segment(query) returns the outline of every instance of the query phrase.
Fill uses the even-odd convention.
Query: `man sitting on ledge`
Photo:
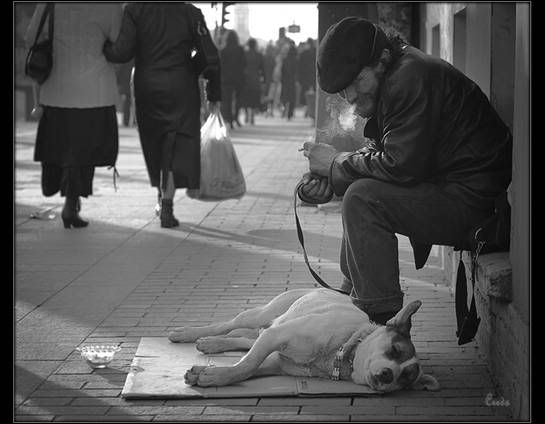
[[[408,236],[413,247],[416,269],[423,267],[433,244],[452,246],[465,245],[468,232],[494,213],[494,200],[510,185],[512,138],[509,130],[475,82],[444,60],[428,55],[406,43],[398,35],[386,35],[380,27],[360,17],[348,17],[330,27],[319,45],[317,64],[319,86],[327,93],[336,93],[354,106],[357,114],[367,119],[364,134],[375,141],[374,147],[353,152],[337,152],[330,144],[307,142],[304,146],[304,154],[308,159],[311,173],[304,176],[305,184],[300,192],[301,199],[315,203],[326,203],[334,193],[342,198],[343,235],[340,256],[340,265],[344,278],[341,289],[350,294],[354,303],[378,323],[384,323],[402,309],[403,297],[399,282],[398,247],[396,233]]]

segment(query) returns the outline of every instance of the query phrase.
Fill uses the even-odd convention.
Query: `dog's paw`
[[[172,342],[176,342],[174,343],[180,342],[184,343],[185,342],[193,342],[197,340],[200,336],[198,329],[194,327],[178,327],[169,332],[168,339]]]
[[[208,354],[224,352],[228,347],[228,345],[222,338],[218,337],[211,336],[209,337],[204,337],[197,339],[196,344],[196,349],[203,353]]]
[[[239,380],[233,372],[233,367],[200,366],[194,366],[189,370],[187,371],[184,379],[186,384],[195,385],[202,387],[219,386],[227,385]]]
[[[206,368],[206,366],[198,366],[194,365],[191,369],[187,370],[184,376],[184,382],[189,385],[197,385],[199,376],[202,371],[202,370]]]

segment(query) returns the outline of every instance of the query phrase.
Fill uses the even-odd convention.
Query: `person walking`
[[[264,57],[264,77],[263,94],[263,98],[265,113],[266,117],[273,117],[273,111],[274,95],[271,95],[272,89],[271,89],[274,83],[273,79],[273,75],[276,63],[276,54],[274,45],[270,42],[266,47]]]
[[[182,3],[130,3],[125,6],[119,36],[114,43],[106,42],[103,50],[108,61],[119,63],[127,62],[134,58],[134,89],[137,125],[146,165],[151,185],[159,190],[161,228],[170,228],[178,226],[179,222],[173,214],[173,199],[177,188],[199,189],[200,179],[200,107],[201,101],[198,82],[199,71],[192,60],[192,51],[200,46],[198,36],[206,37],[211,50],[209,53],[217,57],[217,53],[200,10],[193,5]],[[207,80],[207,98],[210,103],[209,108],[213,110],[219,107],[220,94],[220,71],[218,66],[205,68],[202,74]]]
[[[221,111],[224,118],[233,130],[235,122],[239,128],[241,126],[238,117],[241,106],[241,94],[244,88],[245,82],[246,56],[243,48],[239,43],[238,35],[234,30],[229,30],[226,35],[224,48],[220,52],[220,60],[222,72],[222,80],[221,84],[222,90],[222,96]]]
[[[294,43],[290,41],[290,43],[285,44],[282,50],[282,56],[283,56],[281,72],[281,100],[283,107],[283,116],[290,120],[293,118],[295,109],[296,97],[297,60],[297,50]]]
[[[118,152],[118,128],[116,110],[118,91],[114,66],[107,62],[102,52],[102,46],[105,40],[114,40],[119,33],[122,11],[120,3],[48,3],[47,7],[51,7],[54,27],[53,48],[53,66],[49,77],[39,88],[41,114],[37,130],[34,159],[42,164],[41,186],[44,196],[52,196],[59,192],[65,199],[61,217],[65,228],[84,228],[90,223],[79,215],[81,208],[80,198],[93,195],[93,182],[95,166],[113,166],[115,183],[115,168]],[[36,7],[25,37],[28,48],[34,41],[41,18],[47,5],[40,2]]]
[[[309,117],[311,113],[309,109],[312,106],[308,100],[310,95],[315,92],[316,78],[316,50],[314,46],[314,41],[312,38],[308,38],[304,50],[299,54],[298,69],[298,79],[301,89],[301,99],[305,106],[305,117]]]
[[[261,85],[264,78],[264,64],[263,55],[257,51],[257,43],[254,38],[250,38],[247,43],[248,49],[245,53],[246,58],[245,83],[242,93],[242,105],[245,109],[245,122],[254,125],[255,122],[254,117],[255,113],[261,109]]]

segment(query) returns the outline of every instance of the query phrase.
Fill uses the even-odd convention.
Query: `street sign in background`
[[[293,24],[289,26],[288,27],[288,32],[291,33],[299,33],[300,31],[300,26],[298,25]]]

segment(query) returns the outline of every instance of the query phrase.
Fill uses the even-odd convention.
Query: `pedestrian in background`
[[[297,58],[297,50],[294,42],[291,41],[282,47],[282,56],[283,58],[281,72],[281,100],[283,107],[283,116],[290,120],[293,118],[295,109],[296,97]]]
[[[316,76],[316,50],[314,45],[314,41],[312,38],[308,38],[305,44],[306,44],[299,56],[298,67],[298,79],[301,89],[301,103],[305,105],[305,117],[310,116],[309,106],[310,107],[308,99],[310,92],[315,94]]]
[[[271,112],[271,117],[274,117],[274,109],[280,108],[281,104],[282,75],[283,55],[282,50],[276,49],[275,62],[272,75],[272,81],[269,88],[268,97],[272,103]],[[285,50],[285,51],[287,55],[287,50]]]
[[[222,96],[221,111],[225,121],[229,123],[232,130],[235,123],[241,128],[241,125],[238,119],[239,113],[241,106],[241,94],[244,88],[245,82],[246,56],[243,48],[239,43],[238,34],[232,30],[226,32],[225,41],[225,46],[220,52],[220,60],[222,72],[222,79],[221,83],[222,91]]]
[[[198,81],[199,75],[191,59],[191,53],[199,45],[197,37],[205,30],[203,37],[210,37],[201,11],[193,5],[181,3],[129,3],[124,10],[120,33],[115,43],[106,43],[103,49],[108,60],[121,63],[134,59],[134,90],[138,130],[151,185],[159,189],[161,227],[168,228],[179,226],[179,221],[173,216],[173,199],[177,188],[199,189],[200,179],[200,97]],[[221,99],[219,68],[204,69],[203,75],[208,79],[207,96],[211,110],[220,106],[216,103]]]
[[[263,94],[262,92],[263,100],[263,107],[265,111],[265,117],[273,117],[273,104],[274,98],[269,95],[271,91],[271,87],[273,83],[273,74],[275,66],[276,61],[275,60],[276,54],[274,45],[270,42],[266,47],[264,57],[264,77]]]
[[[118,128],[116,110],[118,93],[114,66],[107,62],[102,52],[102,46],[107,39],[116,40],[119,30],[122,12],[120,3],[54,3],[53,67],[48,78],[40,87],[40,103],[42,111],[37,130],[34,160],[42,163],[41,185],[44,196],[52,196],[58,192],[65,198],[61,216],[65,228],[87,227],[88,222],[80,217],[79,212],[81,208],[80,197],[87,197],[93,194],[93,179],[96,166],[115,166],[118,153]],[[25,37],[28,48],[33,43],[46,4],[40,3],[36,8]]]
[[[245,122],[253,125],[255,123],[254,118],[254,114],[259,111],[261,104],[261,85],[264,78],[264,62],[263,55],[257,51],[257,43],[254,38],[250,38],[247,43],[248,48],[245,54],[246,58],[245,79],[245,83],[242,95],[242,105],[245,109]]]

